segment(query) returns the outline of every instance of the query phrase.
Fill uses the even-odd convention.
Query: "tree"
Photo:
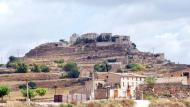
[[[10,92],[10,88],[6,86],[0,86],[0,96],[2,99],[2,101],[4,96],[9,94]]]
[[[10,55],[9,60],[6,65],[8,69],[9,68],[16,68],[19,62],[20,64],[21,62],[17,57],[11,56]]]
[[[37,87],[36,83],[32,81],[28,82],[28,84],[29,88],[34,89],[38,88]]]
[[[80,74],[81,73],[77,70],[71,70],[73,71],[69,71],[67,75],[68,78],[78,78]]]
[[[105,62],[103,63],[95,64],[94,66],[94,70],[98,72],[107,72],[111,70],[112,68],[113,67],[109,64]]]
[[[36,93],[34,89],[28,89],[28,96],[30,99],[36,96]],[[26,89],[22,89],[21,92],[23,96],[23,97],[27,97],[27,90]]]
[[[28,83],[29,88],[34,89],[38,88],[37,87],[36,83],[31,81],[29,82]],[[19,89],[26,89],[27,88],[26,84],[21,84],[20,86],[19,84]]]
[[[149,86],[147,87],[153,88],[156,82],[156,79],[153,77],[147,77],[146,79],[145,77],[145,83]]]
[[[32,72],[41,72],[41,69],[39,65],[35,64],[34,65],[31,69]]]
[[[17,67],[16,68],[16,72],[20,73],[24,73],[28,72],[28,65],[27,65],[23,63],[19,63]]]
[[[70,63],[65,64],[63,68],[63,70],[67,72],[67,77],[70,78],[78,78],[80,74],[80,73],[78,69],[77,64],[73,62],[68,62]]]
[[[135,43],[132,43],[133,49],[136,49],[137,47]]]
[[[41,68],[41,72],[50,72],[50,71],[49,67],[45,65],[41,65],[40,68]]]
[[[36,92],[39,96],[43,96],[47,93],[47,89],[43,88],[38,88],[37,87]]]

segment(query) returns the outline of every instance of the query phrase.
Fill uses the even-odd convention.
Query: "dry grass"
[[[105,100],[107,101],[98,101],[86,103],[85,104],[83,103],[84,104],[79,104],[65,105],[60,105],[60,107],[133,107],[135,104],[136,103],[132,100],[107,100],[109,101]]]
[[[155,100],[154,102],[153,100],[149,106],[150,107],[190,107],[190,100]]]

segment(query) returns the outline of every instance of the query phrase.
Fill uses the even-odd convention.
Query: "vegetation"
[[[153,88],[155,84],[156,80],[154,77],[148,77],[146,78],[145,79],[145,83],[147,84],[149,88]]]
[[[9,68],[15,68],[16,70],[17,65],[22,62],[16,57],[12,56],[10,56],[9,59],[8,63],[5,65]]]
[[[154,102],[153,100],[149,106],[150,107],[190,107],[190,101],[186,100],[154,100]]]
[[[34,65],[31,69],[32,72],[41,72],[41,67],[39,65],[35,64]]]
[[[58,64],[63,64],[64,63],[64,59],[59,59],[61,60],[55,60],[54,62]]]
[[[94,66],[94,70],[98,72],[107,72],[111,70],[112,68],[112,66],[107,63],[102,63],[98,64],[95,64]]]
[[[34,89],[38,88],[37,87],[36,83],[31,81],[29,82],[28,83],[29,88]],[[21,84],[20,86],[19,84],[19,89],[24,89],[24,91],[27,87],[26,84]]]
[[[135,43],[132,43],[133,49],[136,49],[137,47]]]
[[[4,66],[4,64],[0,64],[0,67]]]
[[[43,88],[38,88],[37,87],[36,92],[39,96],[43,96],[47,93],[47,89]]]
[[[55,60],[54,63],[55,63],[59,66],[57,67],[63,68],[64,66],[64,59],[59,59],[61,60]]]
[[[78,70],[77,64],[73,62],[68,62],[68,63],[64,65],[63,70],[67,72],[74,70]]]
[[[18,65],[16,67],[16,72],[20,73],[24,73],[28,72],[28,65],[27,65],[23,63],[18,63]]]
[[[67,74],[66,77],[71,78],[78,78],[80,74],[79,70],[78,69],[77,64],[73,62],[68,62],[70,63],[65,64],[63,68],[64,72],[65,70]]]
[[[2,99],[2,101],[4,96],[9,94],[10,92],[10,88],[6,86],[0,86],[0,96]]]
[[[41,72],[50,72],[50,68],[49,67],[45,65],[41,65],[40,68],[41,68]]]
[[[59,107],[133,107],[135,104],[136,103],[132,100],[106,100],[104,101],[96,101],[83,104],[84,103],[76,104],[60,104]]]
[[[30,99],[36,96],[35,90],[33,89],[28,89],[28,96]],[[22,92],[23,97],[27,97],[27,90],[25,89],[21,89],[21,94]]]
[[[144,65],[138,64],[129,64],[125,67],[128,69],[130,69],[135,72],[140,71],[146,70],[144,69],[147,67],[142,66]]]

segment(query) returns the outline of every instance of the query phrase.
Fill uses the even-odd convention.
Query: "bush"
[[[78,70],[77,64],[73,62],[68,62],[70,63],[65,64],[63,68],[64,71],[69,72],[69,71]]]
[[[74,107],[70,104],[60,104],[59,107]]]
[[[35,90],[32,89],[28,89],[28,94],[30,99],[36,96]],[[26,89],[22,89],[21,92],[23,96],[23,97],[27,97],[27,90]]]
[[[98,72],[106,72],[111,70],[112,68],[112,66],[106,63],[102,63],[98,64],[95,64],[94,66],[94,70]]]
[[[53,61],[58,64],[63,64],[64,63],[64,59],[60,59],[60,60]]]
[[[156,81],[157,80],[153,77],[148,77],[146,78],[145,79],[145,83],[151,88],[153,88],[154,85]]]
[[[81,73],[77,70],[71,70],[73,71],[69,71],[67,75],[68,78],[78,78],[80,74]]]
[[[0,96],[2,99],[2,101],[4,96],[9,94],[10,92],[10,88],[6,86],[0,86]]]
[[[32,72],[41,72],[41,69],[39,65],[35,64],[34,65],[31,69]]]
[[[37,87],[36,83],[31,81],[29,82],[28,83],[29,88],[34,89],[38,88]],[[27,88],[26,84],[21,84],[20,86],[19,84],[19,89],[26,89]]]
[[[20,73],[24,73],[28,72],[28,66],[27,65],[23,63],[19,63],[17,67],[16,68],[16,72]]]
[[[22,85],[19,85],[19,89],[26,89],[28,87],[24,84],[20,84]]]
[[[43,96],[47,93],[47,89],[43,88],[38,88],[37,87],[36,92],[39,96]]]
[[[31,81],[29,82],[28,83],[29,88],[34,89],[38,88],[37,87],[36,83]]]
[[[50,72],[50,71],[49,67],[45,65],[41,65],[40,68],[41,68],[41,72]]]
[[[140,71],[145,70],[145,67],[143,65],[139,64],[129,64],[125,67],[128,69],[131,69],[133,71]]]

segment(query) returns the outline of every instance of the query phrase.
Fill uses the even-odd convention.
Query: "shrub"
[[[106,72],[111,70],[112,68],[112,66],[106,63],[102,63],[98,64],[95,64],[94,66],[94,70],[98,72]]]
[[[63,64],[64,63],[64,59],[60,59],[60,60],[53,61],[58,64]]]
[[[68,78],[78,78],[80,74],[81,73],[77,70],[71,70],[73,71],[69,71],[67,75]]]
[[[59,107],[74,107],[70,104],[60,104]]]
[[[39,65],[35,64],[34,65],[31,69],[32,72],[41,72],[41,69]]]
[[[77,70],[78,69],[77,64],[73,62],[68,62],[70,63],[65,64],[63,68],[64,71],[68,72],[73,70]]]
[[[28,87],[24,84],[20,84],[22,85],[19,85],[19,89],[26,89]]]
[[[148,77],[146,78],[145,79],[145,83],[151,88],[153,88],[154,85],[156,81],[157,80],[153,77]]]
[[[50,71],[49,67],[45,65],[41,65],[40,68],[41,68],[41,72],[50,72]]]
[[[28,95],[30,96],[28,96],[30,99],[36,96],[35,90],[33,89],[28,89]],[[26,89],[22,89],[21,92],[23,96],[23,97],[27,97],[27,90]]]
[[[17,67],[16,68],[16,72],[20,73],[24,73],[28,72],[28,66],[27,65],[23,63],[19,63]]]
[[[29,88],[34,89],[38,88],[37,87],[36,83],[31,81],[29,82],[28,83]],[[19,84],[19,89],[26,89],[27,88],[26,84],[21,84],[20,86]]]
[[[38,88],[37,87],[36,92],[39,96],[43,96],[47,93],[47,89],[43,88]]]
[[[4,96],[9,94],[10,92],[10,88],[6,86],[0,86],[0,96],[2,99],[2,101]]]
[[[141,71],[145,69],[145,67],[143,65],[139,64],[129,64],[126,66],[127,69],[131,69],[133,71]]]
[[[28,83],[29,88],[34,89],[38,88],[37,87],[36,83],[31,81],[29,82]]]

